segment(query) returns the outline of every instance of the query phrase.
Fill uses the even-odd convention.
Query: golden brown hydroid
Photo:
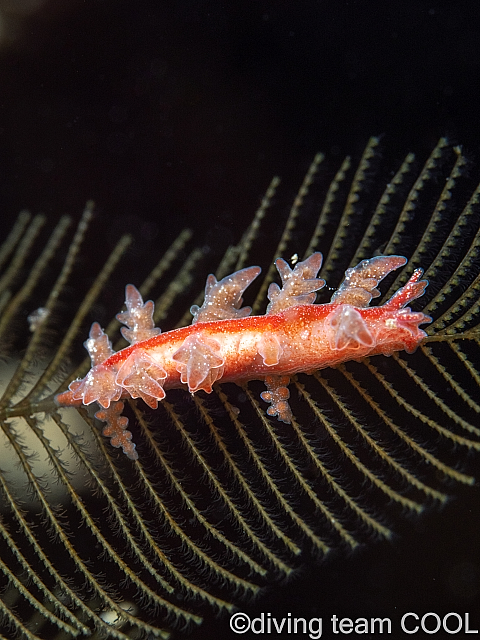
[[[89,202],[75,231],[69,218],[62,218],[43,242],[47,219],[22,213],[0,249],[0,341],[5,354],[0,405],[3,446],[0,463],[2,552],[0,562],[5,588],[0,604],[4,637],[49,638],[94,637],[168,637],[172,631],[200,624],[204,613],[230,611],[267,585],[290,575],[309,558],[321,559],[332,548],[343,551],[390,536],[396,521],[433,503],[445,503],[454,483],[473,484],[467,460],[480,449],[479,408],[479,187],[472,188],[462,151],[442,139],[421,167],[410,153],[384,184],[372,182],[380,141],[372,137],[356,167],[347,157],[326,189],[318,176],[324,157],[315,157],[268,256],[265,241],[280,224],[275,208],[279,180],[274,178],[256,214],[236,246],[230,246],[215,270],[216,278],[259,262],[266,273],[249,301],[255,313],[264,312],[267,288],[275,276],[273,258],[301,259],[318,250],[325,255],[319,277],[337,287],[346,269],[371,256],[402,254],[410,260],[404,269],[386,278],[380,305],[421,266],[430,283],[425,295],[412,306],[433,318],[421,347],[412,355],[375,356],[295,378],[291,388],[292,422],[285,425],[267,417],[256,383],[215,385],[211,396],[172,390],[156,412],[133,400],[126,408],[140,457],[135,463],[107,444],[87,407],[58,409],[52,397],[88,369],[88,361],[76,362],[93,311],[132,240],[123,236],[89,286],[72,285],[81,255],[101,250],[90,232],[93,205]],[[189,305],[201,304],[206,256],[185,229],[138,287],[144,299],[155,298],[155,323],[165,329],[190,323]],[[105,328],[116,348],[121,347],[116,319]],[[81,293],[74,311],[66,304]]]

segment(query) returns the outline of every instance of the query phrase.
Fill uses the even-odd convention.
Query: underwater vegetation
[[[191,305],[202,305],[205,280],[211,269],[218,279],[256,263],[264,270],[243,296],[255,316],[266,312],[268,288],[277,277],[274,261],[279,256],[297,263],[319,250],[324,256],[318,276],[328,284],[318,291],[317,302],[327,303],[350,267],[376,256],[404,255],[409,263],[386,276],[372,305],[383,305],[420,268],[429,282],[423,296],[412,303],[412,310],[433,318],[416,352],[369,356],[293,377],[290,384],[291,421],[281,422],[267,415],[260,382],[213,384],[212,394],[171,388],[156,410],[131,397],[124,403],[139,459],[131,460],[102,437],[102,423],[95,418],[96,406],[58,407],[54,398],[91,368],[80,347],[97,315],[113,320],[101,323],[117,351],[127,346],[114,315],[123,290],[111,291],[132,239],[124,235],[108,256],[95,244],[93,203],[88,203],[77,226],[65,216],[52,228],[45,216],[22,213],[0,248],[0,345],[2,356],[0,414],[2,445],[0,456],[1,568],[3,589],[0,601],[1,629],[4,637],[43,638],[104,637],[121,639],[181,635],[201,624],[203,616],[242,608],[267,585],[283,581],[308,562],[320,562],[332,550],[340,554],[393,536],[395,523],[445,503],[458,485],[476,483],[470,468],[480,448],[479,412],[480,192],[462,150],[443,139],[421,163],[410,153],[394,167],[382,166],[378,138],[371,138],[357,164],[347,157],[328,175],[323,154],[316,155],[288,212],[278,211],[279,178],[274,179],[238,243],[229,247],[218,265],[210,265],[208,254],[186,228],[158,260],[143,282],[135,282],[144,300],[155,300],[154,322],[163,332],[192,323]],[[101,255],[103,263],[94,278],[79,278],[83,255]]]

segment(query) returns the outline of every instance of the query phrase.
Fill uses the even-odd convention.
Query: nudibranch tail
[[[204,305],[192,307],[193,321],[191,325],[162,334],[153,321],[154,306],[152,301],[145,302],[133,284],[126,287],[126,310],[116,317],[127,326],[121,332],[131,345],[115,354],[99,323],[93,323],[86,345],[93,366],[83,379],[73,381],[67,391],[56,396],[58,404],[65,406],[88,405],[96,401],[101,407],[95,416],[107,424],[102,432],[132,459],[138,458],[128,430],[128,419],[121,416],[124,404],[122,398],[141,398],[154,410],[169,388],[186,386],[191,394],[201,390],[210,393],[216,381],[242,382],[254,379],[264,380],[268,389],[260,395],[270,405],[267,414],[287,423],[292,421],[288,386],[291,374],[302,372],[310,372],[351,360],[382,353],[388,355],[399,350],[413,351],[427,334],[418,327],[432,320],[421,312],[413,312],[405,305],[423,295],[428,282],[421,279],[424,271],[416,269],[409,280],[383,306],[369,307],[371,300],[379,296],[378,284],[390,272],[406,264],[406,258],[399,256],[380,256],[365,260],[346,272],[344,280],[328,304],[315,304],[316,293],[326,282],[317,276],[322,262],[321,253],[315,253],[292,268],[281,257],[275,262],[283,285],[271,284],[268,291],[269,304],[265,316],[250,316],[251,307],[241,307],[243,293],[260,272],[260,267],[245,268],[218,281],[213,274],[207,278]]]
[[[88,339],[83,344],[90,357],[92,368],[83,379],[73,381],[69,386],[69,390],[56,395],[56,400],[59,405],[75,405],[82,404],[87,405],[98,401],[103,407],[108,408],[112,400],[118,400],[123,390],[115,385],[115,372],[100,365],[114,353],[110,340],[98,323],[94,322],[91,326]]]

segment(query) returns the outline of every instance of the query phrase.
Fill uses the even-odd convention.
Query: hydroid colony
[[[137,446],[138,460],[110,447],[93,415],[79,390],[90,363],[67,372],[65,363],[91,320],[90,311],[128,249],[129,237],[122,238],[63,329],[60,320],[62,298],[68,298],[68,284],[89,236],[90,204],[72,238],[67,240],[69,219],[62,219],[40,251],[34,243],[44,219],[22,214],[1,250],[0,339],[12,354],[19,336],[12,329],[36,300],[39,282],[47,293],[30,318],[32,334],[2,393],[0,412],[5,452],[22,472],[16,480],[2,464],[2,568],[8,587],[0,604],[5,629],[29,638],[104,636],[124,639],[141,633],[167,638],[171,629],[200,624],[204,611],[229,611],[266,585],[289,575],[311,556],[319,560],[332,548],[347,550],[391,535],[390,523],[433,502],[446,502],[446,484],[475,482],[461,462],[480,447],[478,390],[479,228],[478,188],[471,189],[463,153],[442,139],[421,167],[411,153],[398,165],[385,186],[371,187],[379,140],[370,140],[356,168],[347,157],[326,189],[314,217],[308,199],[318,199],[320,155],[312,163],[269,258],[261,264],[266,275],[244,293],[254,316],[249,318],[240,306],[242,284],[230,301],[237,319],[206,319],[206,324],[239,322],[243,328],[263,317],[267,299],[282,304],[282,291],[275,283],[274,258],[291,258],[308,272],[293,297],[306,296],[306,307],[327,308],[329,334],[326,338],[330,350],[356,349],[351,356],[312,365],[275,371],[279,378],[292,375],[289,399],[275,380],[263,395],[271,411],[284,421],[268,417],[261,387],[247,374],[227,378],[242,384],[225,383],[210,373],[198,385],[188,376],[190,353],[178,355],[175,372],[195,393],[172,389],[154,411],[122,393],[125,387],[131,397],[153,397],[138,385],[142,375],[136,370],[121,378],[125,386],[104,404],[125,410]],[[156,298],[153,321],[170,330],[186,291],[191,296],[178,327],[191,324],[190,304],[199,328],[212,289],[232,272],[240,272],[264,255],[265,229],[274,213],[276,178],[239,243],[229,248],[214,274],[204,307],[201,279],[203,252],[193,246],[189,230],[183,232],[139,287],[140,296]],[[410,314],[412,344],[376,347],[377,329],[364,318],[378,314],[389,298],[400,302],[396,313]],[[260,365],[267,369],[281,362],[284,346],[273,332],[255,342]],[[371,258],[363,275],[374,281],[363,287],[340,286],[346,270]],[[118,340],[116,320],[102,331],[95,324],[89,341]],[[48,267],[63,243],[70,245],[56,280]],[[53,397],[69,386],[74,408],[59,409]],[[129,308],[119,318],[127,324],[126,337],[143,328],[131,321]],[[385,277],[375,305],[357,303],[377,294],[376,284]],[[46,350],[44,344],[51,341],[53,323],[59,347]],[[126,296],[144,310],[136,288]],[[280,268],[284,289],[290,273],[282,260]],[[29,510],[25,511],[21,487],[28,487]],[[209,356],[210,371],[226,367]],[[319,284],[324,279],[337,292],[333,295]],[[83,432],[73,422],[77,413],[83,418]],[[39,458],[47,463],[48,475],[37,467]],[[278,315],[300,307],[287,304]],[[61,497],[52,495],[52,487],[61,487]],[[134,457],[126,439],[121,445]],[[318,291],[317,305],[310,298]],[[27,582],[16,576],[31,575]]]

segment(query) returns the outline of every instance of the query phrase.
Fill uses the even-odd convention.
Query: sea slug
[[[258,267],[245,268],[217,281],[214,275],[207,276],[204,305],[192,307],[192,325],[163,333],[153,325],[153,301],[145,302],[133,284],[126,287],[126,311],[118,314],[117,319],[125,325],[121,331],[129,346],[115,354],[108,338],[98,323],[93,323],[85,347],[90,355],[92,367],[85,377],[72,382],[68,390],[55,396],[60,406],[88,405],[97,401],[101,408],[94,416],[106,423],[103,433],[132,460],[139,458],[127,429],[128,419],[122,416],[123,398],[141,398],[154,410],[170,388],[186,387],[191,394],[201,390],[210,393],[215,382],[244,382],[254,379],[264,379],[267,389],[260,397],[270,405],[266,413],[288,424],[291,420],[288,385],[291,375],[301,372],[310,372],[350,360],[378,354],[389,355],[398,350],[413,352],[426,335],[419,325],[431,322],[431,318],[421,312],[413,312],[406,305],[423,294],[428,282],[422,279],[423,269],[416,269],[407,283],[383,305],[370,307],[371,299],[381,295],[376,286],[390,272],[406,264],[407,260],[401,256],[379,256],[366,260],[347,270],[343,282],[327,304],[315,304],[316,293],[326,282],[317,277],[323,256],[318,251],[292,268],[281,257],[275,261],[283,286],[272,283],[268,291],[269,302],[265,316],[250,316],[251,308],[242,306],[242,294],[262,270]]]

